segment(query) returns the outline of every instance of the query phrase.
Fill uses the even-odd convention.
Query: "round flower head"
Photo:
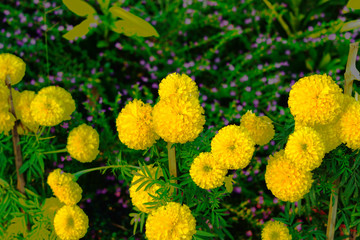
[[[60,202],[58,198],[52,197],[50,198],[46,198],[44,203],[42,207],[43,215],[43,216],[49,218],[53,223],[53,220],[57,211],[62,207],[64,206],[64,203]]]
[[[339,119],[336,120],[328,124],[322,125],[315,125],[314,128],[320,135],[323,141],[325,149],[325,153],[327,153],[335,149],[341,144],[341,140],[339,136],[340,135],[339,126],[340,122]]]
[[[30,108],[31,114],[35,121],[41,125],[46,126],[54,126],[60,123],[65,120],[71,120],[70,115],[75,109],[75,103],[71,96],[67,91],[60,87],[50,86],[44,88],[40,90],[31,103]]]
[[[76,205],[71,206],[64,206],[60,209],[57,212],[54,219],[54,228],[57,235],[61,240],[77,240],[85,236],[86,233],[89,226],[89,221],[88,217],[81,208]]]
[[[200,105],[198,99],[192,98],[185,98],[177,95],[173,95],[161,100],[154,106],[153,113],[153,124],[155,132],[162,138],[167,142],[174,143],[184,143],[195,140],[202,131],[205,123],[204,109]]]
[[[3,133],[7,135],[9,131],[11,131],[15,124],[16,119],[15,118],[8,110],[3,109],[1,110],[0,111],[0,134]]]
[[[150,213],[153,209],[154,208],[147,208],[150,206],[145,204],[145,203],[154,202],[154,199],[150,195],[156,196],[157,195],[156,191],[160,188],[160,184],[155,184],[153,185],[149,188],[145,190],[146,185],[141,187],[138,191],[136,191],[141,184],[145,181],[149,180],[149,178],[145,176],[144,175],[141,170],[140,170],[136,172],[140,175],[134,175],[133,180],[132,178],[131,186],[129,189],[130,195],[133,205],[139,209],[141,211],[146,213]],[[155,176],[157,168],[154,168],[150,166],[147,166],[151,174],[152,178]],[[137,181],[142,178],[145,177],[142,181]]]
[[[164,206],[160,207],[157,209],[151,212],[147,219],[146,224],[146,237],[150,240],[176,240],[180,239],[185,240],[190,240],[196,232],[196,219],[192,216],[191,211],[188,206],[179,204],[175,202],[171,202]]]
[[[26,90],[18,94],[20,95],[18,97],[18,98],[14,107],[15,109],[17,118],[21,120],[21,123],[25,125],[29,130],[35,131],[38,127],[38,123],[36,122],[31,114],[30,109],[30,105],[36,95],[35,92]]]
[[[71,174],[63,172],[59,169],[55,170],[49,174],[47,181],[48,184],[51,188],[54,194],[59,200],[67,205],[73,205],[78,203],[81,199],[82,190],[80,186],[74,181],[75,177]]]
[[[349,148],[354,149],[352,150],[360,149],[360,102],[356,101],[353,101],[345,110],[341,117],[339,121],[340,129],[339,128],[340,134],[340,138],[342,142],[346,144]]]
[[[162,80],[159,86],[159,93],[160,99],[163,99],[173,95],[189,97],[197,99],[199,98],[199,93],[198,88],[195,82],[190,77],[185,74],[172,73]]]
[[[75,106],[75,102],[72,97],[70,93],[64,89],[58,86],[48,86],[50,87],[45,87],[40,90],[38,94],[41,95],[47,95],[57,99],[61,103],[64,110],[63,120],[69,120],[71,119],[70,115],[74,112],[76,108]]]
[[[11,85],[14,85],[21,81],[25,74],[26,65],[24,61],[20,58],[12,54],[7,53],[3,53],[1,54],[0,55],[0,84],[1,84],[5,85],[7,76],[7,74],[10,78]]]
[[[284,149],[274,154],[274,156],[270,156],[267,167],[266,166],[265,180],[267,187],[273,194],[276,197],[283,201],[295,202],[303,198],[305,194],[309,192],[313,181],[311,172],[302,170],[295,167],[289,160],[285,158]]]
[[[223,185],[227,171],[226,169],[221,168],[219,162],[215,159],[211,153],[205,152],[207,153],[200,153],[200,155],[196,157],[191,165],[190,171],[190,175],[193,180],[199,187],[207,190],[219,187]]]
[[[242,127],[234,125],[229,125],[219,130],[219,131],[211,141],[211,151],[213,154],[215,159],[220,162],[222,167],[228,169],[234,169],[245,168],[250,162],[252,158],[253,154],[255,150],[255,144],[247,131]]]
[[[292,238],[286,225],[278,221],[268,221],[263,228],[261,236],[262,240],[291,240]]]
[[[66,149],[72,157],[81,162],[90,162],[96,159],[99,152],[98,147],[99,149],[99,135],[96,130],[86,124],[82,124],[71,131],[68,136]]]
[[[298,168],[306,171],[310,171],[320,166],[323,158],[325,154],[325,149],[323,141],[320,134],[319,134],[312,128],[308,127],[304,127],[294,131],[294,133],[289,136],[288,141],[285,148],[285,153],[286,157],[294,166]]]
[[[290,110],[296,121],[300,121],[311,126],[315,124],[326,124],[334,120],[334,119],[342,110],[342,106],[343,96],[342,91],[338,85],[333,81],[331,77],[325,74],[323,75],[314,75],[302,78],[292,86],[292,88],[289,94],[289,98],[288,103]]]
[[[124,107],[119,114],[116,120],[117,132],[118,130],[120,141],[126,145],[130,148],[137,150],[144,150],[152,146],[159,138],[153,129],[152,124],[152,108],[150,104],[145,104],[140,100],[135,99]]]
[[[257,144],[261,146],[267,144],[273,138],[275,134],[274,127],[271,120],[267,117],[265,116],[261,116],[259,117],[250,111],[247,111],[247,113],[241,117],[241,125],[239,126],[243,126],[247,130],[254,141],[256,145]]]

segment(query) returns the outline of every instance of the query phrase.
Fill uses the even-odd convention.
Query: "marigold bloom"
[[[4,109],[0,110],[0,133],[4,132],[7,135],[9,131],[13,128],[15,124],[15,120],[16,120],[14,116],[7,110]]]
[[[261,236],[262,240],[291,240],[292,238],[286,225],[278,221],[268,221],[263,228]]]
[[[200,98],[199,97],[199,93],[198,88],[195,82],[190,77],[185,74],[172,73],[167,76],[167,77],[163,79],[159,85],[159,93],[160,99],[163,99],[173,95],[195,98],[196,99]]]
[[[265,179],[267,187],[273,194],[276,197],[283,201],[295,202],[303,198],[305,194],[309,192],[313,181],[311,172],[299,169],[292,164],[289,160],[285,158],[285,154],[284,150],[282,150],[269,157],[268,164],[266,168]]]
[[[81,162],[91,162],[96,159],[99,152],[98,147],[99,149],[99,135],[96,130],[85,124],[83,124],[70,131],[67,141],[67,145],[66,148],[70,155],[77,160]]]
[[[139,186],[145,181],[149,180],[149,178],[145,177],[143,174],[141,170],[136,171],[140,175],[134,175],[133,180],[132,178],[131,186],[129,189],[130,195],[132,202],[132,204],[136,207],[141,211],[146,213],[150,213],[153,209],[154,208],[148,208],[149,205],[147,205],[144,203],[154,202],[154,199],[150,195],[156,196],[157,195],[156,191],[160,188],[160,184],[155,184],[153,185],[149,188],[145,190],[145,188],[147,184],[141,188],[137,191],[136,191]],[[152,166],[147,166],[151,174],[152,178],[154,178],[156,173],[157,168],[153,168]],[[145,179],[134,184],[137,181],[143,177],[144,177],[146,178]]]
[[[330,76],[325,74],[323,75],[314,75],[302,78],[292,86],[292,88],[289,94],[289,98],[288,103],[290,110],[296,121],[300,121],[307,125],[322,124],[326,124],[334,120],[337,115],[341,113],[342,109],[343,96],[342,91],[338,85],[334,82]]]
[[[46,198],[44,203],[42,207],[43,215],[44,217],[48,217],[51,221],[52,223],[57,211],[62,207],[64,206],[64,203],[60,202],[61,201],[57,198],[53,197],[49,198]]]
[[[25,74],[26,65],[24,61],[20,58],[12,54],[8,53],[3,53],[1,54],[0,55],[0,84],[6,85],[5,84],[7,75],[9,75],[11,83],[11,85],[14,85],[21,81]]]
[[[339,121],[340,129],[339,128],[340,134],[340,138],[342,142],[346,144],[349,148],[354,149],[352,150],[360,149],[360,102],[358,101],[353,101],[345,110],[341,117]]]
[[[70,94],[64,89],[60,87],[53,86],[42,88],[33,100],[30,106],[31,114],[35,121],[44,126],[54,126],[60,123],[65,120],[71,120],[70,114],[75,110],[75,103]]]
[[[137,150],[144,150],[152,146],[159,138],[155,132],[152,125],[152,108],[150,104],[146,104],[139,100],[135,99],[124,107],[119,114],[116,120],[117,131],[118,131],[120,141],[126,145],[130,148]]]
[[[54,194],[59,200],[67,205],[73,205],[78,203],[81,199],[82,190],[80,186],[75,182],[75,178],[72,174],[66,173],[61,171],[61,169],[57,169],[55,170],[49,174],[47,181],[48,184],[51,188]]]
[[[191,165],[190,171],[190,175],[193,180],[199,187],[207,190],[219,187],[224,184],[225,177],[227,170],[221,167],[219,162],[214,158],[212,153],[205,152],[207,153],[200,153],[200,155],[196,157]]]
[[[0,84],[0,111],[3,110],[4,110],[8,111],[9,109],[9,90],[7,86],[5,85]]]
[[[200,105],[198,99],[192,98],[187,99],[187,98],[175,95],[173,95],[161,100],[154,106],[153,113],[153,124],[155,132],[162,138],[167,142],[174,143],[184,143],[195,140],[202,131],[205,123],[204,109]]]
[[[214,156],[214,158],[218,160],[223,168],[230,169],[234,169],[245,168],[250,162],[252,158],[253,154],[255,150],[255,144],[247,131],[242,127],[234,125],[229,125],[219,130],[219,131],[211,141],[211,151]]]
[[[320,135],[323,141],[325,148],[325,153],[327,153],[338,147],[341,143],[339,125],[340,123],[338,117],[337,119],[330,123],[323,125],[315,125],[314,128]]]
[[[60,209],[57,212],[54,219],[54,228],[57,235],[61,240],[77,240],[85,236],[86,233],[89,226],[89,221],[88,217],[81,208],[76,205],[71,206],[64,206]]]
[[[298,168],[306,171],[310,171],[320,166],[323,158],[325,154],[325,149],[323,141],[320,134],[316,132],[313,128],[307,127],[303,127],[297,130],[289,136],[288,141],[285,148],[285,153],[286,157],[294,166]]]
[[[190,240],[196,232],[196,219],[192,216],[191,211],[188,206],[179,204],[175,202],[171,202],[164,206],[160,207],[150,213],[147,219],[146,224],[146,237],[150,240],[176,240],[180,239],[185,240]]]
[[[241,117],[241,122],[240,126],[242,126],[247,130],[254,141],[256,145],[257,144],[261,146],[266,144],[270,142],[270,141],[274,136],[275,134],[274,127],[271,120],[268,117],[264,116],[257,117],[252,111],[247,111],[247,113]]]

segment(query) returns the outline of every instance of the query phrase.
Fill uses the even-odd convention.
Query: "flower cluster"
[[[278,221],[270,221],[266,223],[262,231],[262,232],[261,236],[262,240],[290,240],[293,238],[292,237],[289,232],[289,229],[282,223]]]
[[[355,150],[360,148],[360,103],[350,96],[344,95],[338,85],[334,82],[330,76],[324,75],[313,75],[301,79],[293,85],[289,95],[289,108],[295,119],[295,130],[289,137],[285,149],[274,155],[274,157],[270,157],[266,171],[265,178],[267,186],[278,199],[285,201],[295,202],[303,198],[305,194],[309,192],[313,180],[311,171],[320,166],[326,153],[330,152],[342,143]]]
[[[66,205],[59,207],[59,204],[55,204],[54,209],[55,207],[54,213],[56,211],[53,223],[54,223],[54,228],[57,235],[61,240],[77,240],[85,236],[89,225],[89,220],[87,216],[81,208],[76,205],[81,199],[81,195],[82,191],[81,187],[75,182],[75,176],[69,173],[62,172],[59,168],[50,173],[48,177],[47,182],[50,187],[59,201]],[[46,209],[45,212],[50,210],[51,209]]]
[[[81,162],[91,162],[95,159],[99,152],[98,147],[99,149],[99,135],[96,130],[86,124],[82,124],[72,130],[69,134],[67,141],[67,147],[66,145],[67,150],[72,157]]]
[[[117,118],[116,123],[120,141],[127,145],[130,149],[143,150],[152,146],[160,136],[167,142],[172,143],[185,143],[189,141],[193,141],[201,132],[205,123],[204,110],[201,106],[198,98],[199,96],[198,88],[193,80],[185,74],[182,75],[175,73],[169,75],[161,81],[159,88],[160,101],[152,108],[149,104],[145,104],[140,100],[136,99],[128,104],[122,109]]]
[[[157,240],[164,239],[173,240],[177,239],[190,240],[196,232],[196,219],[192,216],[191,211],[188,206],[179,204],[175,202],[171,202],[166,205],[159,208],[151,212],[148,217],[146,223],[146,237],[150,240]]]

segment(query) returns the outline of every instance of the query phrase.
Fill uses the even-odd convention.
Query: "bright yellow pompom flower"
[[[198,88],[195,82],[190,77],[185,74],[172,73],[167,76],[167,77],[163,79],[159,85],[159,93],[160,99],[164,99],[170,96],[175,95],[179,96],[180,97],[193,98],[198,99],[199,97],[199,93]]]
[[[343,96],[341,88],[334,82],[330,76],[325,74],[323,75],[314,75],[302,78],[292,86],[292,88],[289,94],[289,98],[288,103],[290,110],[296,121],[300,121],[307,125],[312,126],[315,124],[326,124],[333,121],[342,111]]]
[[[320,134],[310,127],[302,127],[289,136],[288,141],[285,148],[285,153],[286,157],[294,166],[298,168],[306,171],[310,171],[320,166],[323,158],[325,154],[325,146]]]
[[[25,62],[20,58],[12,54],[8,53],[3,53],[1,54],[0,55],[0,84],[1,84],[5,85],[7,76],[7,74],[10,78],[11,85],[14,85],[21,81],[25,74],[26,66]]]
[[[135,99],[124,107],[119,114],[116,120],[117,131],[118,131],[120,141],[126,145],[130,148],[137,150],[144,150],[152,146],[159,138],[155,132],[153,128],[152,108],[150,104],[146,104],[139,100]]]
[[[257,117],[252,111],[247,111],[247,113],[241,117],[241,122],[240,126],[244,127],[249,133],[255,143],[261,146],[266,144],[270,142],[270,141],[274,136],[275,134],[274,127],[271,120],[268,117],[264,116]]]
[[[350,148],[354,150],[360,149],[360,102],[358,101],[353,101],[345,110],[345,111],[342,115],[339,121],[340,129],[340,137],[341,141],[347,145]]]
[[[154,107],[153,112],[153,124],[155,132],[162,138],[167,142],[174,143],[184,143],[195,140],[203,130],[203,126],[205,123],[204,109],[200,105],[199,100],[195,98],[186,98],[181,96],[173,95],[159,101]]]
[[[85,124],[83,124],[70,131],[67,141],[67,145],[66,148],[70,155],[77,160],[81,162],[91,162],[96,159],[99,152],[98,147],[99,149],[99,135],[95,129]]]
[[[146,237],[150,240],[179,240],[177,239],[186,240],[191,240],[193,235],[196,233],[196,219],[192,216],[191,211],[188,206],[179,204],[175,202],[171,202],[164,206],[160,207],[150,213],[147,219],[146,224]]]
[[[17,118],[20,119],[22,124],[32,131],[34,131],[38,128],[39,124],[36,122],[31,114],[30,107],[31,103],[35,97],[36,96],[35,92],[26,90],[18,94],[20,95],[18,97],[18,98],[14,107],[15,109]]]
[[[207,190],[219,187],[224,184],[225,176],[228,170],[221,168],[221,164],[215,159],[212,153],[205,152],[207,153],[200,153],[200,155],[196,157],[191,165],[190,171],[190,175],[195,184],[202,188]]]
[[[16,119],[15,118],[8,110],[4,109],[3,109],[1,110],[0,111],[0,134],[4,132],[5,135],[7,135],[9,131],[11,131],[15,124]]]
[[[150,206],[145,204],[145,203],[154,202],[154,198],[149,195],[157,196],[157,195],[156,191],[160,188],[160,184],[155,184],[153,185],[149,188],[145,190],[145,188],[147,184],[141,188],[137,191],[136,191],[139,186],[145,181],[149,180],[150,179],[148,176],[144,176],[141,170],[140,170],[136,173],[140,175],[134,175],[133,180],[132,178],[131,186],[129,189],[131,200],[133,205],[139,209],[141,211],[146,213],[150,213],[153,209],[154,208],[147,208]],[[151,166],[147,166],[151,174],[151,177],[154,178],[157,170],[158,169]],[[135,184],[134,183],[140,179],[144,177],[144,180],[140,181]],[[158,173],[158,177],[160,177],[159,171]]]
[[[234,169],[245,168],[250,162],[252,158],[253,154],[255,150],[255,143],[247,131],[242,127],[234,125],[230,125],[220,129],[211,142],[211,151],[213,154],[215,159],[217,159],[223,168],[228,169]]]
[[[71,174],[63,172],[62,171],[61,169],[57,169],[55,170],[49,174],[47,181],[48,184],[51,188],[54,194],[59,200],[67,205],[73,205],[78,203],[81,199],[82,190],[80,186],[75,182],[75,177]]]
[[[54,126],[60,123],[65,120],[70,120],[71,118],[70,116],[75,109],[75,103],[70,94],[64,89],[60,87],[54,86],[42,88],[33,100],[30,107],[31,114],[35,121],[41,125],[46,126]]]
[[[57,211],[62,207],[64,206],[64,203],[60,202],[61,201],[57,198],[53,197],[49,198],[46,198],[44,203],[42,207],[43,215],[43,216],[49,218],[53,223],[53,220]]]
[[[305,194],[309,192],[313,181],[312,178],[312,173],[308,171],[301,170],[292,165],[289,160],[285,158],[285,154],[284,150],[282,150],[269,157],[268,164],[266,168],[265,179],[267,187],[273,194],[276,197],[283,201],[295,202],[303,198]]]
[[[57,235],[61,240],[78,240],[83,237],[84,237],[86,233],[89,226],[89,221],[88,217],[81,208],[76,205],[70,206],[64,206],[60,209],[57,212],[54,219],[54,228]]]
[[[0,84],[0,111],[3,110],[4,110],[8,111],[9,109],[9,90],[7,86],[5,85]]]
[[[268,221],[263,228],[261,236],[262,240],[290,240],[293,238],[292,237],[289,232],[289,230],[286,226],[286,225],[278,221]]]

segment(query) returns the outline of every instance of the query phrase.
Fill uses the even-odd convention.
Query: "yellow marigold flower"
[[[61,102],[64,109],[64,113],[63,120],[69,120],[71,119],[70,115],[74,112],[76,108],[75,103],[70,93],[64,89],[58,86],[48,86],[50,87],[45,87],[40,90],[38,94],[40,95],[44,94],[45,95],[51,96]]]
[[[323,141],[325,148],[325,153],[327,153],[338,147],[341,143],[339,125],[340,124],[339,119],[337,119],[332,122],[328,124],[322,125],[315,125],[314,128],[320,135],[323,140]]]
[[[282,150],[269,157],[268,164],[266,168],[265,179],[267,187],[273,194],[276,197],[283,201],[295,202],[303,198],[305,194],[309,192],[313,181],[311,172],[299,169],[292,164],[289,160],[285,158],[285,154],[284,150]]]
[[[75,103],[70,94],[64,89],[60,87],[54,86],[50,86],[42,89],[38,93],[33,100],[30,106],[31,114],[35,121],[44,126],[54,126],[60,123],[65,120],[70,120],[71,118],[70,116],[75,109]]]
[[[190,175],[193,180],[199,187],[207,190],[219,187],[224,184],[225,177],[227,170],[222,168],[219,162],[214,158],[212,153],[205,152],[207,153],[200,153],[200,155],[196,157],[191,165],[190,171]]]
[[[15,120],[16,120],[14,116],[7,110],[4,109],[0,110],[0,133],[5,132],[3,133],[7,135],[9,131],[11,131],[15,124]]]
[[[285,153],[286,157],[294,166],[298,168],[306,171],[310,171],[320,166],[323,158],[325,154],[325,149],[323,141],[320,134],[316,132],[313,128],[309,127],[304,127],[297,130],[289,136],[285,149]]]
[[[247,130],[254,141],[257,144],[261,146],[266,144],[270,142],[270,141],[274,136],[275,134],[274,127],[271,120],[268,117],[264,116],[257,117],[252,111],[247,111],[247,113],[241,117],[241,122],[240,126],[242,126]]]
[[[160,99],[163,99],[173,95],[184,96],[198,99],[199,97],[199,93],[198,88],[195,82],[190,77],[185,74],[172,73],[167,76],[167,77],[163,79],[159,85],[159,93]]]
[[[72,157],[81,162],[90,162],[96,159],[99,152],[98,147],[99,149],[99,135],[96,130],[86,124],[82,124],[72,130],[69,134],[67,141],[67,147],[66,145],[67,150]]]
[[[150,240],[176,240],[180,239],[185,240],[190,240],[196,232],[196,219],[192,216],[191,211],[188,206],[179,204],[175,202],[171,202],[164,206],[160,207],[157,209],[151,212],[147,219],[146,224],[146,237]]]
[[[343,94],[339,86],[334,82],[330,76],[325,74],[323,75],[314,75],[302,78],[292,86],[292,88],[289,94],[289,98],[288,103],[290,110],[296,121],[300,121],[307,125],[322,124],[326,124],[334,120],[337,115],[342,111]]]
[[[286,225],[278,221],[268,221],[263,228],[261,236],[262,240],[291,240],[292,238]]]
[[[346,144],[349,148],[354,149],[352,150],[360,149],[360,102],[358,101],[353,101],[345,110],[345,111],[342,115],[339,121],[340,129],[339,128],[340,134],[340,138],[342,142]]]
[[[75,178],[72,174],[66,173],[61,171],[61,169],[57,169],[55,170],[49,174],[47,181],[48,184],[51,188],[54,194],[59,200],[67,205],[73,205],[78,203],[81,199],[82,190],[80,186],[75,182]]]
[[[156,191],[160,188],[160,184],[155,184],[153,185],[149,188],[145,190],[145,188],[147,184],[141,188],[137,191],[136,191],[139,186],[145,181],[149,180],[149,178],[144,175],[140,169],[136,172],[140,175],[134,175],[133,180],[132,178],[131,186],[129,190],[131,199],[132,200],[132,204],[136,207],[141,211],[146,213],[150,213],[153,209],[154,208],[147,208],[150,206],[145,204],[145,203],[154,202],[154,199],[150,195],[156,196],[157,195]],[[156,173],[157,168],[155,168],[151,166],[147,166],[151,174],[152,178],[154,178]],[[144,177],[146,178],[145,179],[134,184],[137,181]],[[159,176],[157,177],[160,177],[160,175],[158,172]]]
[[[250,136],[248,132],[242,127],[234,125],[229,125],[219,130],[219,131],[211,141],[211,151],[216,159],[219,161],[223,168],[230,169],[234,169],[245,168],[250,162],[252,158],[253,154],[255,150],[255,144],[253,140]]]
[[[50,198],[46,198],[44,203],[42,207],[43,215],[44,217],[48,217],[51,221],[52,223],[57,211],[62,207],[64,206],[64,203],[60,202],[58,198],[52,197]]]
[[[175,95],[173,95],[161,100],[154,106],[153,113],[153,124],[155,132],[162,138],[167,142],[174,143],[184,143],[195,140],[202,131],[205,123],[204,109],[200,105],[198,99],[192,98],[187,99],[183,97]]]
[[[152,146],[159,138],[153,129],[152,124],[152,108],[150,104],[146,104],[139,100],[135,99],[124,107],[119,114],[116,120],[117,131],[118,131],[120,141],[126,145],[130,148],[137,150],[144,150]]]
[[[6,81],[6,76],[9,75],[11,83],[11,85],[14,85],[21,81],[25,74],[26,65],[24,61],[20,58],[12,54],[8,53],[4,53],[0,54],[0,80],[1,84],[5,85]]]
[[[71,206],[64,206],[60,209],[57,212],[54,219],[54,228],[57,235],[61,240],[77,240],[85,236],[86,233],[89,226],[89,221],[88,217],[81,208],[76,205]]]

